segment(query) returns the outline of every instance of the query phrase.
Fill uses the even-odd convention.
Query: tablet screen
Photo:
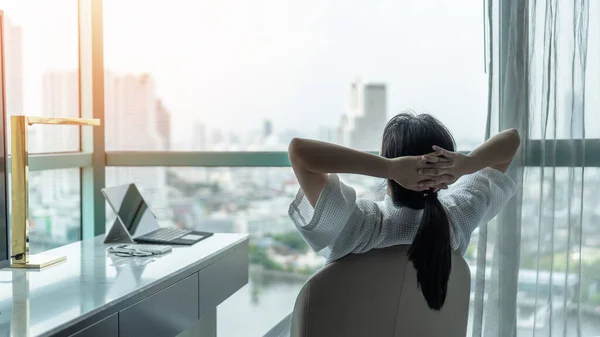
[[[120,219],[127,230],[134,239],[138,237],[153,231],[159,228],[158,222],[148,206],[137,188],[134,184],[129,184],[106,188],[102,191],[110,205]]]

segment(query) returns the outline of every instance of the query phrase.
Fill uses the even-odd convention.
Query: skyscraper
[[[27,114],[31,115],[54,116],[59,113],[63,116],[72,116],[78,112],[77,85],[77,79],[73,80],[69,74],[49,73],[42,75],[42,101],[38,101],[34,111],[24,111],[23,29],[4,15],[4,48],[5,65],[4,69],[6,116],[8,122],[6,126],[7,139],[7,147],[10,152],[11,140],[10,116]],[[43,171],[30,174],[30,223],[34,232],[36,226],[46,233],[41,235],[67,236],[70,228],[78,228],[79,191],[80,181],[72,173],[78,169],[60,170]],[[76,128],[63,133],[61,127],[53,127],[37,126],[28,128],[29,152],[47,152],[72,148],[74,144],[78,144],[78,136]],[[71,105],[71,96],[76,96],[75,104]]]
[[[162,100],[158,99],[156,102],[156,115],[157,129],[158,133],[163,140],[163,146],[165,150],[169,150],[171,146],[170,142],[171,140],[171,118],[170,113],[167,109]]]
[[[344,124],[341,129],[339,137],[343,139],[344,144],[360,150],[376,150],[380,147],[382,131],[387,120],[387,92],[385,84],[365,84],[359,80],[351,84],[350,93],[350,103],[345,118],[343,118]]]
[[[207,130],[204,124],[200,122],[196,122],[193,127],[192,138],[192,150],[199,151],[204,151],[208,150],[207,137]]]
[[[364,114],[363,104],[364,88],[364,83],[360,78],[350,85],[349,97],[347,110],[340,120],[340,128],[338,134],[340,144],[347,146],[352,146],[352,133],[355,128],[355,121]]]
[[[71,71],[57,71],[47,72],[43,74],[43,102],[42,115],[46,117],[79,117],[79,90],[78,73],[75,69]],[[78,127],[68,126],[35,126],[40,136],[36,138],[37,143],[30,143],[30,150],[33,152],[40,152],[72,150],[79,147],[79,131]]]
[[[337,143],[341,145],[349,145],[349,141],[348,122],[348,118],[347,114],[342,114],[341,118],[340,116],[340,121],[337,129],[336,132]]]
[[[163,135],[159,126],[159,117],[156,91],[153,78],[148,74],[136,74],[118,75],[108,71],[105,74],[105,135],[107,151],[162,151],[166,149]],[[162,167],[145,167],[143,168],[117,168],[113,170],[114,174],[107,174],[106,181],[107,186],[131,183],[138,184],[143,194],[149,198],[154,211],[158,211],[157,216],[161,216],[160,211],[166,209],[166,169]]]
[[[271,121],[269,120],[265,120],[264,123],[262,135],[262,138],[265,139],[269,137],[273,134],[273,125]]]
[[[23,115],[23,36],[22,27],[15,24],[5,14],[4,19],[5,34],[4,37],[5,41],[4,43],[5,49],[4,53],[5,59],[5,100],[7,116],[14,115]],[[11,133],[9,123],[7,127],[7,147],[9,150],[11,145],[10,140]]]
[[[158,125],[157,98],[154,80],[149,74],[129,74],[121,76],[108,71],[105,75],[105,110],[106,150],[121,151],[160,151],[165,150],[165,144]]]
[[[79,117],[79,102],[78,71],[71,71],[57,71],[47,72],[42,75],[42,110],[41,115],[47,117]],[[79,147],[79,127],[70,126],[37,125],[30,128],[34,133],[30,133],[29,152],[49,152],[71,150]],[[71,170],[58,170],[54,171],[42,171],[43,178],[39,186],[41,194],[41,200],[44,205],[52,205],[58,199],[78,194],[80,182]]]

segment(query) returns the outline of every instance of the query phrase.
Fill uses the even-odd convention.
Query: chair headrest
[[[448,293],[444,307],[438,312],[430,310],[416,282],[416,271],[407,256],[408,244],[372,251],[358,255],[350,255],[329,264],[310,279],[303,287],[297,299],[292,318],[292,336],[302,337],[341,336],[351,337],[356,336],[466,336],[470,291],[470,272],[467,264],[459,254],[454,253],[452,259],[452,269],[448,286]]]

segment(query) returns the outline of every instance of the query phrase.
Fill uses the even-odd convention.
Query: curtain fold
[[[470,334],[474,336],[600,336],[600,199],[597,195],[600,185],[599,153],[589,148],[600,148],[600,1],[586,0],[503,0],[487,0],[486,13],[488,50],[489,100],[486,137],[506,128],[517,128],[521,134],[522,145],[507,174],[513,178],[520,188],[520,192],[494,221],[479,230],[477,246],[477,263],[474,281],[474,296]]]

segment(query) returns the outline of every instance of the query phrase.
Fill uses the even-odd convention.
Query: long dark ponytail
[[[417,281],[430,308],[439,311],[444,304],[447,292],[447,285],[451,269],[451,256],[450,233],[449,221],[445,210],[437,197],[437,193],[430,191],[424,196],[424,207],[420,225],[417,233],[408,251],[408,255],[414,266],[417,272]]]
[[[418,192],[406,189],[391,179],[387,184],[393,201],[397,205],[417,209],[424,209],[418,231],[408,252],[408,256],[417,272],[417,282],[430,308],[434,310],[440,310],[444,304],[447,292],[447,286],[451,269],[451,257],[450,228],[449,219],[443,206],[438,199],[435,191]],[[433,151],[432,146],[437,145],[454,152],[454,138],[443,124],[433,117],[427,114],[415,115],[411,113],[401,113],[390,120],[384,130],[381,155],[387,158],[394,158],[402,156],[422,155]]]

